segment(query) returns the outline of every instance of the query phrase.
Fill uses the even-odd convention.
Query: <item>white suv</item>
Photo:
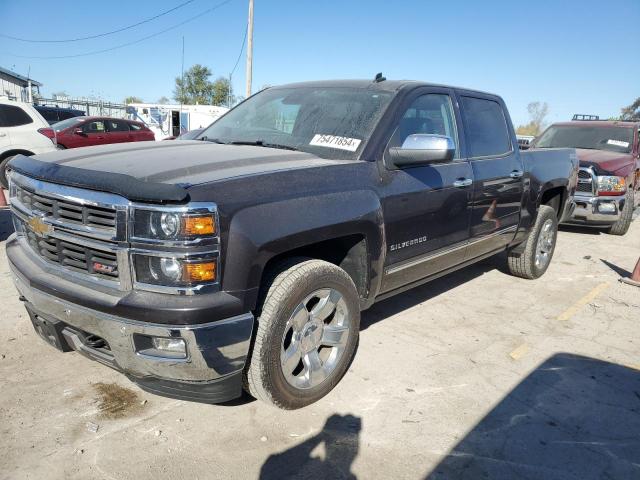
[[[18,154],[31,155],[49,152],[56,149],[55,140],[55,134],[44,119],[31,104],[9,100],[5,98],[0,98],[0,186],[7,189],[7,181],[5,173],[6,166],[10,158]]]

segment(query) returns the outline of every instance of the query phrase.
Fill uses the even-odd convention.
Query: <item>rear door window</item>
[[[501,105],[497,102],[492,100],[473,97],[462,96],[463,116],[466,129],[466,136],[469,149],[470,157],[487,157],[504,155],[512,151],[511,140],[505,116]]]
[[[33,119],[21,108],[17,106],[11,105],[0,105],[0,126],[5,127],[15,127],[19,126],[26,125],[33,123]]]
[[[129,127],[127,123],[127,122],[120,120],[115,120],[109,119],[106,121],[108,129],[111,132],[127,132],[129,131]]]

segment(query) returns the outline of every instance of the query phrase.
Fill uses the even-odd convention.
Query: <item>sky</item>
[[[300,81],[336,78],[372,78],[380,71],[389,79],[411,79],[488,91],[504,97],[515,125],[528,122],[527,103],[537,101],[549,104],[549,122],[568,120],[575,113],[614,116],[640,96],[640,0],[485,1],[377,0],[254,0],[253,92],[264,86]],[[175,77],[181,73],[183,36],[185,69],[198,62],[209,67],[216,77],[229,75],[239,55],[247,23],[248,0],[192,0],[188,4],[154,20],[115,34],[83,41],[58,43],[31,43],[0,37],[0,66],[41,81],[45,96],[62,91],[74,96],[95,96],[118,103],[131,94],[153,103],[163,96],[172,98]],[[153,17],[187,0],[146,0],[99,2],[97,8],[83,2],[39,0],[0,0],[0,34],[34,40],[63,40],[109,32]],[[245,95],[245,49],[231,80],[236,94]],[[88,53],[113,48],[108,52],[70,58],[50,58]],[[175,26],[217,6],[214,10],[182,25]],[[152,37],[130,46],[115,48],[147,37]]]

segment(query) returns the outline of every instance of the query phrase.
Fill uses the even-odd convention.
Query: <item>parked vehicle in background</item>
[[[0,98],[0,187],[7,189],[8,184],[5,172],[8,161],[15,155],[20,154],[29,156],[55,150],[55,145],[52,141],[53,133],[46,121],[30,103],[20,102]]]
[[[526,150],[530,148],[530,144],[535,138],[535,136],[523,135],[516,135],[518,144],[520,149],[522,150]]]
[[[379,75],[375,81],[323,81],[272,87],[253,95],[207,128],[198,141],[156,142],[138,146],[116,145],[89,150],[61,151],[35,158],[17,157],[11,161],[11,206],[17,233],[6,241],[9,266],[33,324],[45,340],[63,351],[77,350],[124,373],[146,391],[187,400],[216,403],[239,397],[243,387],[253,396],[280,408],[293,409],[311,404],[327,394],[346,372],[357,347],[361,311],[383,299],[505,250],[509,270],[515,276],[534,280],[546,272],[554,252],[558,223],[571,214],[579,164],[574,149],[520,152],[504,100],[493,94],[417,82],[387,81]]]
[[[43,117],[50,125],[73,117],[85,116],[85,112],[81,110],[44,105],[34,105],[35,108]]]
[[[640,141],[639,136],[640,122],[614,121],[602,121],[595,115],[575,115],[573,121],[553,124],[547,129],[533,142],[532,147],[537,149],[567,147],[575,148],[581,163],[578,186],[575,198],[576,210],[567,223],[605,227],[610,234],[623,235],[628,231],[634,211],[640,199]]]
[[[106,144],[145,141],[155,141],[154,133],[142,123],[129,120],[104,117],[74,117],[52,125],[52,129],[55,131],[57,144],[60,148],[73,148]]]

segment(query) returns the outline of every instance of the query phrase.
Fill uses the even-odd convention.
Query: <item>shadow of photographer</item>
[[[356,477],[351,471],[351,466],[359,451],[359,434],[362,428],[362,422],[360,418],[349,414],[343,416],[335,414],[328,418],[321,432],[301,443],[283,452],[271,455],[262,466],[259,479],[264,480],[301,478],[342,479],[355,479]],[[324,445],[324,456],[313,454],[315,449],[321,445]]]

